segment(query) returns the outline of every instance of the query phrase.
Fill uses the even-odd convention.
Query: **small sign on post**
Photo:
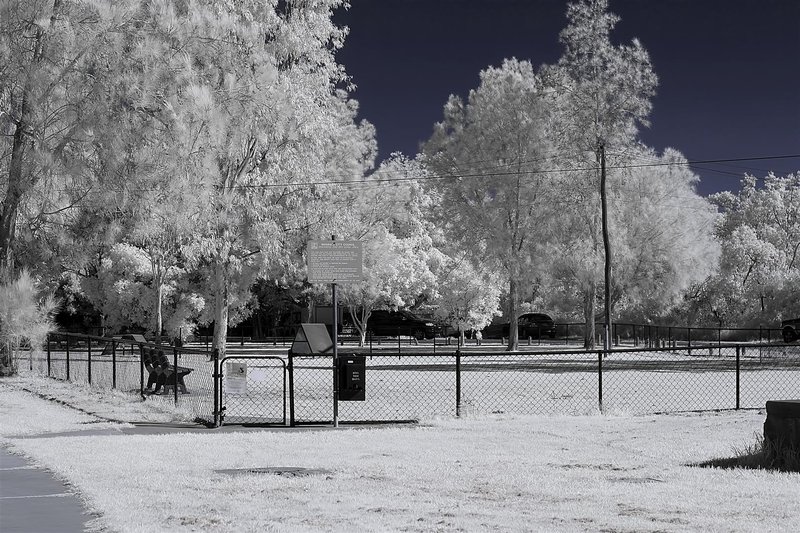
[[[307,251],[307,267],[308,281],[312,283],[330,283],[332,300],[333,316],[332,332],[333,350],[333,427],[338,427],[339,382],[337,378],[338,366],[338,304],[336,288],[339,283],[357,283],[363,280],[363,258],[362,245],[360,241],[337,241],[334,234],[330,241],[316,240],[308,242]]]
[[[228,362],[226,365],[226,375],[225,392],[229,394],[246,395],[247,393],[247,367],[246,363],[242,363]]]

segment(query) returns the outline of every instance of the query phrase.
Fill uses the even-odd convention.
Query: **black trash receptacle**
[[[338,357],[339,401],[365,401],[365,377],[366,357],[352,354],[340,354]]]

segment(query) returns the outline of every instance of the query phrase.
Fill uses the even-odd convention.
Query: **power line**
[[[521,165],[553,158],[555,156],[545,156],[531,160],[512,162],[491,167],[479,168],[477,172],[426,175],[422,176],[408,176],[346,181],[340,180],[295,182],[243,185],[236,185],[229,188],[234,190],[249,189],[274,189],[279,188],[300,189],[308,187],[336,186],[367,188],[376,188],[385,183],[394,183],[444,180],[449,179],[496,178],[524,175],[539,175],[577,172],[598,171],[599,167],[595,166],[568,168],[538,169],[507,171],[496,171],[512,165]],[[715,159],[675,161],[666,162],[660,161],[654,156],[642,156],[655,161],[650,163],[635,163],[615,165],[608,165],[606,169],[613,170],[675,166],[694,166],[738,162],[789,159],[800,159],[800,154],[781,154],[781,155]],[[733,172],[704,167],[699,167],[705,170],[740,178],[741,175]],[[126,191],[149,192],[161,192],[161,189],[135,188]],[[401,171],[383,171],[387,174],[396,174]],[[54,191],[66,191],[69,189],[50,189]],[[483,162],[489,160],[474,160],[474,162]],[[756,177],[759,181],[765,178]],[[214,188],[221,188],[215,184]]]
[[[492,172],[492,168],[486,168],[486,172],[476,173],[430,175],[415,177],[382,178],[360,181],[316,181],[276,184],[242,185],[234,186],[233,189],[296,187],[336,185],[350,186],[354,185],[361,186],[370,184],[417,181],[428,181],[448,179],[479,178],[514,176],[525,174],[546,174],[591,171],[599,170],[599,167],[592,166],[590,167],[542,169],[537,170]],[[714,159],[701,160],[615,165],[609,165],[605,168],[611,170],[673,166],[687,166],[707,164],[766,160],[789,159],[800,159],[800,154],[788,154],[784,155],[748,157],[740,158]],[[736,174],[728,172],[728,174],[739,176]],[[493,168],[502,168],[506,165]],[[717,171],[723,173],[726,171]]]

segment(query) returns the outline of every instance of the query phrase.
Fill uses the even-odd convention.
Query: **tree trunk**
[[[348,307],[350,315],[353,321],[354,325],[358,331],[360,336],[360,347],[365,346],[366,342],[367,325],[369,317],[371,316],[372,309],[362,308],[361,316],[358,315],[357,310],[354,306],[349,305]]]
[[[212,349],[218,350],[220,360],[225,357],[226,348],[228,319],[230,299],[227,266],[218,262],[214,267],[216,287],[215,302],[214,325],[214,332]]]
[[[584,292],[584,307],[583,305],[585,327],[584,330],[584,348],[590,350],[595,348],[595,320],[594,316],[596,293],[596,284],[593,280],[590,285]]]
[[[30,68],[23,87],[19,119],[15,125],[8,174],[8,181],[0,215],[0,280],[12,280],[14,267],[13,247],[16,235],[16,225],[19,206],[24,194],[32,188],[35,182],[25,183],[24,178],[23,164],[26,151],[31,146],[33,115],[32,104],[31,100],[35,81],[34,76],[37,66],[42,60],[45,53],[45,42],[46,32],[43,25],[38,25],[36,33],[33,54],[31,59]],[[55,25],[57,14],[60,8],[61,0],[54,0],[51,14],[50,27]]]
[[[13,276],[14,265],[13,248],[18,210],[25,186],[23,182],[23,160],[27,143],[25,132],[29,113],[27,99],[27,95],[23,95],[21,118],[17,124],[13,138],[13,142],[8,174],[8,181],[0,215],[0,280],[10,281]]]
[[[518,284],[517,280],[512,278],[510,281],[509,292],[509,310],[510,318],[509,335],[507,351],[516,351],[519,345],[518,316]]]

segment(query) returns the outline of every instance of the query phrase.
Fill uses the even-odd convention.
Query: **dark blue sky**
[[[641,132],[644,142],[660,151],[669,146],[679,149],[691,160],[751,157],[800,153],[800,0],[610,0],[611,10],[622,18],[611,38],[626,43],[637,36],[649,53],[660,82],[649,129]],[[357,86],[354,96],[361,104],[361,116],[376,125],[381,159],[398,150],[412,156],[431,133],[434,122],[441,120],[443,106],[450,93],[465,95],[479,83],[478,72],[511,56],[529,60],[536,66],[557,61],[561,51],[557,35],[566,23],[566,0],[351,0],[351,8],[336,15],[337,22],[350,27],[350,35],[338,57]],[[746,170],[763,177],[769,169],[781,174],[800,170],[800,159],[706,165],[694,169],[702,178],[699,190],[704,193],[737,188],[740,175]]]

